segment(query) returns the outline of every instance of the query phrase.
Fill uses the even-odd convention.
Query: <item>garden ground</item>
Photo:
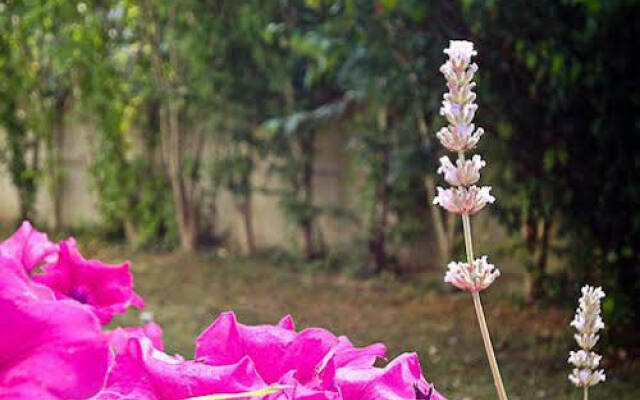
[[[404,351],[418,351],[427,378],[452,400],[495,398],[470,298],[466,293],[450,290],[441,282],[442,272],[437,271],[404,280],[387,277],[363,280],[325,271],[311,272],[262,260],[237,258],[224,253],[191,255],[177,253],[137,252],[118,247],[96,248],[87,253],[114,262],[127,258],[132,260],[137,291],[147,300],[147,309],[164,329],[167,352],[192,356],[194,339],[223,310],[234,310],[240,321],[247,324],[274,323],[288,312],[294,317],[298,329],[313,326],[325,327],[337,334],[347,334],[357,346],[382,341],[388,346],[390,358]],[[573,309],[529,307],[513,300],[521,276],[506,273],[484,297],[488,321],[510,399],[580,399],[582,393],[568,383],[567,352],[575,347],[569,325]],[[640,361],[618,349],[605,363],[607,382],[589,391],[592,399],[640,399]],[[132,312],[115,323],[137,324],[139,312]]]

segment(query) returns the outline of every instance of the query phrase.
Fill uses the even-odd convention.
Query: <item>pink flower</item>
[[[238,323],[233,313],[227,312],[222,314],[196,341],[196,358],[210,365],[223,365],[236,362],[244,357],[248,357],[255,363],[256,369],[267,384],[275,383],[284,384],[289,387],[280,393],[267,396],[269,400],[299,399],[336,400],[340,399],[351,400],[370,398],[416,399],[416,393],[424,393],[424,399],[442,399],[433,393],[422,376],[415,355],[394,360],[385,368],[373,368],[374,361],[385,356],[385,346],[377,344],[358,349],[345,337],[338,337],[323,329],[311,328],[298,332],[277,325],[246,326]]]
[[[232,312],[225,312],[220,315],[216,321],[200,335],[196,342],[196,358],[212,365],[222,365],[236,362],[246,355],[253,360],[259,373],[268,384],[275,383],[287,373],[293,371],[296,379],[303,384],[312,382],[316,385],[322,385],[325,372],[330,365],[329,361],[337,367],[350,365],[371,366],[377,357],[384,357],[385,349],[383,345],[376,344],[363,348],[356,348],[344,337],[339,338],[328,331],[318,328],[309,328],[298,333],[280,326],[265,325],[249,326],[239,324]],[[289,320],[288,315],[284,320]]]
[[[265,325],[253,326],[247,326],[237,323],[235,316],[232,312],[226,312],[221,314],[211,326],[204,331],[196,341],[196,358],[210,365],[224,365],[234,363],[246,356],[253,361],[259,373],[268,384],[275,383],[289,371],[294,371],[296,379],[302,383],[312,380],[321,381],[323,376],[321,369],[316,368],[321,362],[325,356],[337,342],[337,338],[328,332],[320,329],[308,329],[299,334],[294,331],[276,326]]]
[[[376,399],[413,400],[417,399],[437,400],[445,399],[429,386],[422,376],[419,362],[416,353],[405,353],[393,360],[385,368],[354,368],[350,367],[339,369],[336,373],[336,383],[342,394],[342,400]]]
[[[58,246],[50,241],[45,233],[39,232],[34,229],[28,221],[24,221],[19,229],[9,238],[0,244],[0,255],[19,261],[24,269],[29,273],[37,266],[44,261],[49,258],[49,261],[55,261],[58,249]]]
[[[455,166],[447,156],[440,158],[441,165],[437,171],[438,173],[442,173],[444,176],[446,181],[453,186],[469,186],[477,182],[480,177],[480,169],[486,165],[479,155],[474,155],[471,160],[464,160],[458,159]]]
[[[238,323],[233,312],[224,313],[196,340],[196,360],[188,360],[163,353],[162,329],[154,323],[102,332],[99,324],[108,322],[114,314],[124,312],[129,305],[142,306],[142,300],[134,293],[129,264],[108,265],[95,260],[85,260],[79,253],[73,239],[62,242],[52,252],[45,235],[33,231],[27,223],[16,235],[1,245],[0,258],[0,400],[61,400],[65,399],[122,400],[176,400],[221,393],[240,393],[264,389],[273,382],[287,386],[281,391],[262,397],[266,400],[354,400],[363,398],[441,400],[423,378],[415,355],[402,356],[381,369],[373,366],[377,359],[384,358],[386,348],[380,343],[358,349],[344,336],[337,337],[325,329],[311,328],[296,332],[292,317],[286,316],[276,325],[247,326]],[[42,273],[31,277],[26,273],[43,262]]]
[[[175,400],[220,393],[236,393],[262,389],[267,387],[256,372],[248,356],[233,364],[221,366],[212,366],[196,361],[185,361],[177,357],[170,356],[154,348],[149,339],[132,337],[116,356],[114,363],[109,372],[105,386],[101,392],[96,396],[94,400]]]
[[[109,265],[96,260],[85,260],[78,251],[74,239],[69,239],[59,243],[60,249],[58,259],[54,264],[47,264],[42,267],[44,273],[36,275],[32,279],[52,288],[58,299],[73,299],[89,306],[99,318],[102,324],[107,324],[115,314],[125,313],[129,306],[144,308],[144,302],[133,290],[133,281],[128,262],[118,265]]]
[[[53,293],[45,287],[27,281],[7,265],[16,262],[0,256],[0,394],[0,398],[19,400],[46,399],[85,399],[95,394],[102,387],[110,356],[106,339],[94,314],[76,302],[55,300]]]
[[[481,187],[472,186],[468,188],[462,187],[446,189],[437,186],[438,195],[434,198],[433,203],[441,206],[449,211],[460,215],[465,214],[473,215],[484,208],[489,203],[493,203],[495,199],[490,193],[491,187],[485,186]]]
[[[487,256],[483,256],[472,263],[456,262],[449,263],[447,272],[445,276],[444,281],[452,284],[460,289],[471,292],[476,292],[484,290],[489,286],[500,276],[500,272],[494,265],[487,262]]]

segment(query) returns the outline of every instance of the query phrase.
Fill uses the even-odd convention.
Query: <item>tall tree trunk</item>
[[[449,213],[444,213],[442,208],[433,204],[433,199],[435,196],[435,181],[432,175],[426,175],[425,180],[426,192],[428,197],[427,200],[429,204],[431,220],[436,238],[439,251],[438,258],[440,266],[445,266],[451,259],[453,236],[454,226],[450,218]]]
[[[238,207],[238,208],[243,220],[245,233],[245,244],[244,248],[247,255],[251,255],[255,254],[256,249],[254,229],[253,226],[252,210],[251,205],[250,198],[242,200]]]
[[[441,207],[433,204],[433,200],[435,196],[435,180],[432,174],[425,175],[425,188],[427,196],[427,200],[430,210],[430,217],[439,251],[439,265],[444,266],[451,260],[451,255],[453,244],[454,223],[453,219],[454,215],[450,213],[445,213]],[[416,118],[418,129],[424,141],[428,141],[428,129],[425,116],[422,109],[419,105],[416,109]]]
[[[293,149],[295,158],[303,160],[303,166],[300,174],[294,174],[291,183],[297,191],[301,201],[308,207],[313,207],[313,178],[314,146],[314,140],[315,136],[313,132],[309,132],[309,137],[305,137],[305,132],[299,132],[297,144]],[[306,260],[312,260],[318,256],[316,245],[314,230],[314,222],[313,217],[309,215],[299,217],[297,222],[302,242],[304,256]],[[285,112],[290,115],[295,109],[295,89],[292,83],[288,82],[284,89]]]
[[[525,291],[527,299],[531,301],[544,297],[544,283],[547,273],[547,266],[553,217],[552,213],[540,218],[527,217],[524,222],[523,227],[523,233],[525,241],[525,245],[530,258],[525,279]]]
[[[376,194],[376,203],[371,235],[369,242],[369,248],[371,268],[375,273],[379,273],[386,268],[388,260],[386,245],[386,236],[388,227],[389,205],[389,187],[387,180],[390,164],[390,158],[388,146],[383,146],[381,173],[380,178],[377,183]],[[387,127],[387,111],[385,107],[378,109],[378,129],[385,134]]]
[[[185,176],[182,163],[185,150],[186,132],[184,124],[181,124],[180,113],[184,107],[183,102],[185,101],[176,89],[182,85],[179,81],[180,74],[168,75],[162,49],[162,27],[157,23],[154,7],[148,2],[142,2],[142,10],[154,29],[146,32],[148,41],[150,45],[153,76],[156,84],[163,90],[166,103],[161,109],[161,144],[164,164],[171,187],[176,222],[180,239],[181,248],[185,251],[192,252],[197,249],[199,207],[197,177],[191,176]],[[180,71],[179,50],[173,40],[168,50],[168,62],[174,71]],[[201,132],[197,131],[194,135],[193,150],[193,159],[198,165],[203,145]],[[169,9],[169,19],[165,28],[170,31],[175,27],[177,15],[176,4]]]
[[[186,181],[191,178],[183,176],[182,165],[182,151],[180,117],[180,111],[179,106],[175,101],[169,100],[166,112],[166,117],[165,132],[162,145],[165,156],[169,178],[172,190],[172,195],[176,222],[177,224],[181,247],[184,251],[191,252],[197,250],[197,236],[198,232],[197,213],[197,202],[193,195],[193,188],[188,187],[194,184]]]
[[[63,153],[65,137],[65,119],[67,108],[68,93],[64,92],[57,96],[55,100],[54,109],[52,117],[52,144],[50,149],[51,153],[52,161],[50,166],[51,172],[52,187],[51,191],[53,206],[53,218],[54,229],[59,230],[62,226],[62,216],[64,200],[64,188],[65,184],[64,179],[64,162]]]
[[[21,221],[28,220],[32,220],[35,216],[35,204],[37,192],[37,182],[35,174],[29,174],[28,178],[23,181],[23,185],[19,185],[18,188],[20,195],[20,209]],[[32,154],[31,166],[29,164],[29,160],[25,160],[26,164],[31,171],[39,171],[40,167],[39,163],[40,153],[39,155],[40,148],[38,140],[34,139],[34,143],[27,147],[27,149],[31,146]],[[21,155],[26,158],[27,154]]]
[[[302,185],[302,193],[304,204],[309,208],[313,207],[313,182],[314,142],[315,134],[309,133],[310,137],[302,139],[300,145],[301,154],[300,155],[303,159],[303,167],[301,183]],[[310,215],[305,215],[300,222],[300,226],[304,249],[305,259],[310,260],[315,259],[319,255],[316,248],[316,241],[314,229],[314,217]]]
[[[370,244],[370,249],[373,265],[373,270],[378,273],[384,270],[387,266],[388,258],[386,247],[386,235],[388,227],[389,205],[389,188],[386,181],[386,177],[388,170],[389,155],[386,150],[383,156],[383,177],[378,184],[377,195],[377,219],[375,223]]]
[[[530,299],[538,299],[544,297],[544,280],[547,275],[547,267],[550,239],[550,232],[552,225],[552,217],[545,215],[544,217],[538,220],[538,229],[539,235],[535,253],[534,256],[534,267],[537,272],[538,279],[534,280],[532,283]]]
[[[313,260],[318,256],[316,252],[315,245],[315,239],[313,229],[313,225],[310,219],[306,219],[301,222],[300,226],[301,234],[304,246],[304,256],[306,260]]]

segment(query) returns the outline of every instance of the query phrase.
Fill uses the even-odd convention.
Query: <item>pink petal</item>
[[[295,326],[294,321],[291,315],[288,314],[282,318],[276,325],[278,327],[289,330],[294,331],[295,331]]]
[[[331,355],[330,351],[338,342],[337,338],[328,331],[317,328],[308,329],[296,334],[294,331],[271,325],[246,326],[238,323],[233,312],[225,312],[220,315],[216,321],[200,335],[196,342],[196,358],[201,360],[211,365],[226,365],[236,362],[246,355],[255,363],[257,371],[268,384],[277,382],[285,374],[290,371],[295,371],[295,377],[302,383],[313,382],[318,385],[325,381],[325,377],[321,374],[324,370]]]
[[[109,352],[106,339],[100,329],[99,323],[95,316],[83,306],[75,302],[46,299],[41,294],[46,293],[44,288],[37,288],[37,283],[32,286],[20,276],[5,269],[0,275],[0,357],[0,393],[6,388],[27,387],[40,388],[56,396],[63,398],[83,399],[91,396],[99,390],[103,383],[109,361]],[[5,259],[0,257],[0,265],[5,264]]]
[[[336,384],[340,388],[344,400],[375,399],[414,400],[416,396],[416,387],[427,385],[421,374],[419,362],[416,353],[405,353],[392,361],[384,368],[341,368],[336,371]]]
[[[145,325],[140,327],[124,327],[126,328],[119,327],[108,333],[109,342],[111,346],[117,353],[121,353],[125,348],[130,338],[147,338],[150,340],[153,347],[158,350],[163,351],[164,349],[162,328],[154,322],[150,322]]]
[[[19,229],[9,238],[0,244],[0,254],[8,258],[13,258],[19,261],[24,269],[28,272],[31,271],[48,257],[56,254],[58,250],[58,246],[50,241],[45,233],[39,232],[34,229],[28,221],[24,221]]]
[[[311,383],[311,387],[322,388],[330,388],[333,382],[333,378],[335,366],[332,358],[333,354],[329,352],[337,345],[337,338],[328,331],[320,328],[309,328],[300,332],[293,341],[289,344],[283,357],[279,363],[279,370],[281,375],[289,371],[295,371],[295,376],[296,380],[303,384]]]
[[[69,239],[60,243],[60,250],[58,259],[56,263],[43,266],[44,273],[36,275],[32,279],[53,289],[57,297],[63,299],[70,298],[89,305],[99,318],[102,324],[108,323],[115,314],[122,314],[132,305],[141,308],[145,305],[142,300],[133,290],[133,277],[129,270],[129,262],[117,265],[109,265],[96,260],[86,260],[81,256],[73,239]]]
[[[106,386],[95,399],[98,400],[177,400],[197,396],[220,393],[235,393],[261,389],[266,386],[256,372],[251,361],[247,358],[243,358],[239,362],[232,365],[218,366],[211,366],[195,361],[182,361],[167,355],[153,348],[148,339],[131,338],[122,353],[116,356],[115,363],[109,374]]]
[[[278,383],[279,384],[284,386],[284,389],[273,394],[265,396],[264,400],[289,400],[293,399],[298,400],[342,400],[340,395],[333,387],[332,390],[315,389],[299,383],[294,377],[294,371],[291,372],[282,377]]]
[[[335,358],[336,366],[339,368],[347,366],[350,367],[357,367],[361,368],[373,366],[377,358],[384,359],[386,354],[386,346],[381,343],[376,343],[363,348],[356,348],[345,335],[338,338],[338,344],[335,351]]]
[[[196,357],[211,365],[226,365],[238,362],[243,356],[249,356],[255,364],[256,368],[265,381],[269,383],[277,382],[282,374],[278,364],[284,356],[288,346],[296,337],[296,333],[290,330],[270,325],[248,326],[238,324],[234,312],[224,312],[196,339]]]
[[[35,400],[33,399],[42,400],[60,400],[60,398],[51,394],[50,392],[36,385],[30,384],[24,384],[22,385],[16,386],[9,388],[3,388],[0,392],[0,400]]]

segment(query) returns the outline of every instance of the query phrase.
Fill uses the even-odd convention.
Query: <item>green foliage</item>
[[[99,30],[102,15],[99,4],[58,1],[16,1],[2,3],[3,9],[0,18],[1,41],[3,47],[0,72],[4,97],[18,115],[21,127],[11,120],[10,110],[6,111],[4,120],[10,145],[7,150],[12,178],[21,193],[23,216],[33,214],[32,206],[40,176],[46,176],[54,202],[55,224],[59,223],[60,214],[61,188],[64,182],[62,159],[65,131],[65,118],[73,103],[81,94],[87,77],[94,66],[96,50],[105,44]],[[19,159],[28,157],[32,161],[26,162]],[[46,158],[41,154],[46,148]]]
[[[520,259],[543,294],[557,294],[564,283],[600,282],[610,294],[605,311],[618,323],[638,322],[640,315],[632,303],[640,294],[640,253],[635,249],[640,232],[640,175],[638,80],[631,63],[640,24],[638,0],[494,0],[490,1],[398,0],[348,0],[216,1],[116,0],[76,2],[55,0],[37,1],[0,2],[0,125],[7,134],[1,158],[20,194],[22,216],[32,218],[37,189],[46,181],[54,193],[65,177],[60,158],[66,119],[74,111],[95,125],[97,141],[91,170],[100,211],[109,225],[132,234],[138,242],[175,241],[187,217],[198,220],[203,179],[232,194],[238,204],[250,205],[256,164],[263,161],[281,185],[273,192],[293,224],[308,234],[308,246],[314,246],[314,224],[320,215],[347,215],[341,210],[318,206],[313,195],[315,143],[330,122],[341,121],[346,143],[366,181],[361,196],[367,218],[369,253],[412,240],[430,230],[424,181],[433,177],[440,150],[433,133],[444,123],[438,112],[444,81],[438,70],[449,38],[468,38],[478,44],[480,121],[489,133],[480,150],[490,162],[487,179],[497,192],[496,215],[514,235],[502,250]],[[568,276],[548,277],[547,258],[554,252],[569,260]],[[212,145],[215,159],[203,160],[202,148]],[[393,248],[379,262],[393,262]],[[322,252],[310,247],[308,256]]]
[[[435,129],[439,99],[442,91],[442,80],[437,70],[441,62],[441,49],[446,45],[446,37],[439,27],[434,27],[430,18],[444,12],[442,5],[437,2],[396,1],[384,2],[348,1],[341,21],[332,26],[334,35],[343,39],[343,46],[348,49],[346,58],[339,72],[339,79],[343,88],[358,93],[365,106],[356,118],[350,145],[358,163],[365,171],[370,194],[366,204],[370,212],[371,251],[384,249],[386,239],[395,244],[403,244],[429,231],[426,195],[424,185],[425,177],[434,173],[438,154],[430,135]],[[387,222],[393,217],[394,223]],[[377,262],[384,264],[384,259]]]
[[[585,281],[602,285],[611,298],[607,313],[615,325],[639,322],[640,315],[632,304],[640,293],[640,255],[635,249],[640,232],[640,215],[637,211],[640,195],[636,183],[640,178],[637,140],[640,103],[637,96],[638,84],[629,55],[634,53],[638,34],[640,3],[636,1],[568,1],[556,2],[496,1],[488,5],[469,7],[467,16],[480,47],[482,75],[488,82],[481,85],[480,99],[493,110],[489,124],[495,128],[501,140],[492,142],[490,159],[500,160],[500,165],[493,170],[500,214],[506,225],[517,231],[527,221],[554,218],[557,222],[558,242],[565,245],[558,250],[568,257],[571,277],[581,283]]]

